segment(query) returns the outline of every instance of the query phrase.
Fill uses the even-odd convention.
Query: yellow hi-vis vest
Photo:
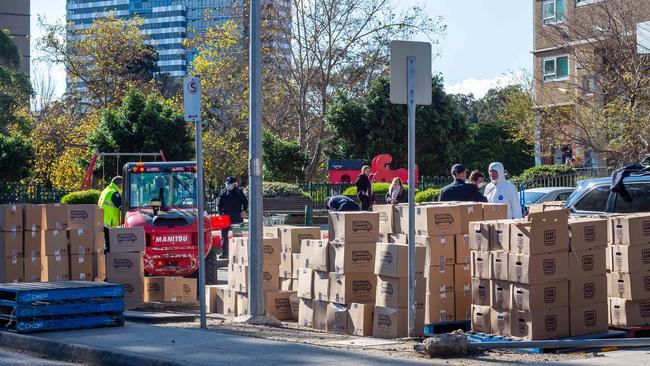
[[[104,189],[101,194],[98,202],[98,206],[104,210],[104,222],[105,226],[112,227],[116,227],[120,225],[120,217],[121,213],[120,208],[116,207],[112,202],[112,196],[115,192],[121,194],[121,189],[114,183],[112,183]]]

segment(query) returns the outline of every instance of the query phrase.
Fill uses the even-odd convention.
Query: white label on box
[[[16,205],[14,204],[11,205],[11,210],[12,214],[15,214],[16,212]]]
[[[84,255],[82,254],[78,256],[78,263],[84,263],[85,259],[84,260]]]
[[[53,236],[55,236],[55,237],[59,235],[59,231],[58,230],[54,230],[53,232]]]
[[[10,231],[15,234],[17,230],[17,228],[15,224],[12,224],[10,228]]]
[[[441,242],[441,246],[445,247],[446,245],[446,237],[442,236],[444,237],[441,237],[440,244]]]
[[[440,256],[439,261],[439,272],[442,273],[446,272],[445,263],[445,258],[444,256]]]
[[[62,259],[62,257],[60,253],[60,249],[58,248],[56,249],[55,250],[55,260],[56,262],[60,262]]]
[[[84,230],[85,229],[81,228],[77,230],[77,235],[80,236],[80,237],[84,235]]]
[[[32,224],[32,239],[36,234],[36,225],[34,224]]]
[[[171,300],[172,302],[176,302],[177,300],[176,295],[172,295]]]
[[[472,206],[467,206],[467,212],[471,214],[472,213],[474,212],[474,207]]]
[[[36,264],[37,260],[37,258],[34,251],[32,251],[32,256],[31,258],[32,264]]]
[[[86,274],[84,273],[80,273],[80,278],[81,280],[85,280],[86,278]]]
[[[13,249],[12,252],[12,264],[17,264],[17,254],[15,249]]]
[[[83,246],[79,246],[79,251],[80,255],[84,255],[85,253],[85,248]]]
[[[441,310],[440,313],[440,322],[443,323],[447,321],[446,315],[446,311],[445,310]]]
[[[469,284],[464,284],[464,295],[467,296],[471,296],[471,285]]]
[[[16,239],[17,235],[17,232],[16,234],[15,230],[11,232],[11,235],[12,239]],[[13,226],[14,228],[16,227],[14,226]]]
[[[440,298],[442,299],[446,299],[446,288],[445,284],[442,284],[440,287],[439,291],[440,293]]]

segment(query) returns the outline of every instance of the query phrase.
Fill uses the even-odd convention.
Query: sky
[[[442,74],[445,82],[445,90],[449,93],[473,93],[475,97],[482,97],[491,87],[504,86],[513,81],[513,75],[532,68],[532,0],[500,0],[496,1],[478,0],[397,0],[398,8],[404,9],[414,5],[421,5],[430,17],[442,16],[447,27],[446,35],[442,37],[438,46],[433,49],[437,54],[432,64],[433,72]],[[41,35],[37,22],[38,15],[45,16],[49,22],[65,18],[65,0],[31,0],[32,57],[34,61],[39,54],[34,48],[36,39]],[[40,73],[49,73],[55,81],[57,95],[63,94],[65,87],[65,72],[60,66],[47,69],[41,68]],[[413,40],[427,40],[422,35]]]

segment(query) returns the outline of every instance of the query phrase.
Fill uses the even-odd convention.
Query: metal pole
[[[248,252],[249,256],[249,305],[250,315],[254,317],[264,315],[264,306],[262,288],[263,255],[262,250],[262,221],[263,217],[262,208],[262,156],[261,147],[262,143],[261,76],[260,46],[261,0],[250,0],[250,27],[249,86],[250,90],[249,113],[249,221],[250,228]]]
[[[198,226],[199,278],[198,290],[200,307],[200,324],[201,328],[207,328],[206,319],[205,288],[205,238],[203,214],[204,210],[204,195],[203,172],[202,145],[202,124],[200,120],[196,120],[196,149],[197,171],[197,185],[196,189],[197,195],[197,222]]]
[[[415,71],[416,61],[415,57],[411,56],[407,58],[407,83],[408,133],[408,199],[409,205],[408,210],[409,216],[408,239],[408,282],[409,286],[408,293],[408,333],[409,337],[414,337],[416,311],[415,304],[415,228],[415,121],[416,103],[415,94],[416,86]]]

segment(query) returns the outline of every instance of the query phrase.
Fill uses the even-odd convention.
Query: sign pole
[[[414,337],[416,311],[415,300],[415,194],[415,123],[416,101],[416,74],[415,70],[416,64],[416,58],[410,55],[407,59],[407,93],[408,127],[408,200],[409,204],[408,209],[409,216],[408,237],[408,282],[409,286],[408,291],[408,337]]]

